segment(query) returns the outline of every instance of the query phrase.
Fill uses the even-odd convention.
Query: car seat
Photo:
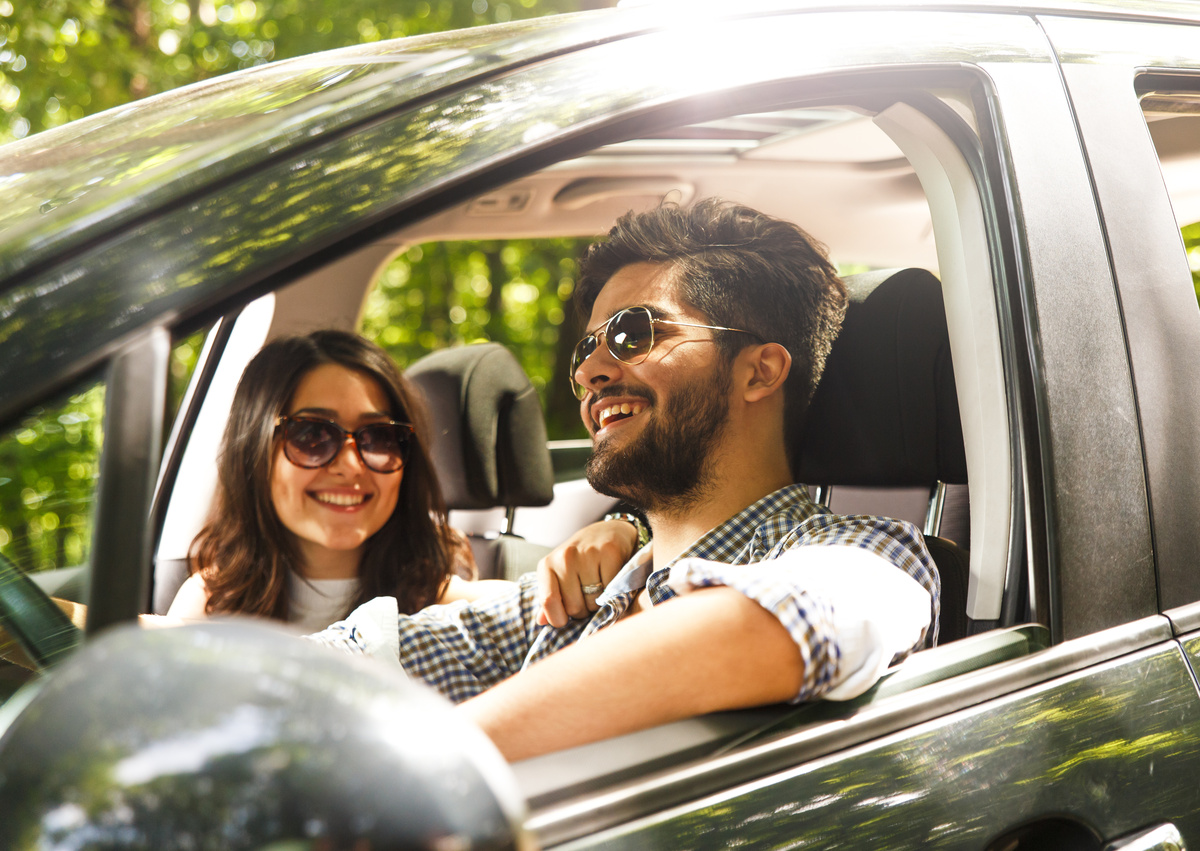
[[[931,273],[920,269],[878,271],[844,277],[850,301],[844,324],[830,352],[826,367],[794,449],[796,480],[818,486],[818,500],[827,502],[831,486],[855,486],[877,488],[930,487],[930,507],[924,529],[927,545],[942,577],[940,644],[966,636],[971,626],[965,612],[969,566],[966,548],[938,536],[944,485],[967,483],[964,445],[940,283]]]
[[[519,363],[505,347],[494,342],[440,350],[422,358],[406,369],[406,376],[423,392],[429,406],[433,430],[430,453],[449,510],[506,509],[505,527],[491,534],[468,534],[479,569],[479,578],[515,578],[551,549],[525,541],[511,532],[516,507],[549,505],[553,498],[554,477],[542,410],[537,394]]]

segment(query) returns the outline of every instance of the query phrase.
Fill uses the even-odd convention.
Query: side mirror
[[[485,734],[457,716],[443,698],[374,660],[345,657],[265,624],[232,620],[172,629],[117,628],[82,648],[47,677],[36,694],[0,737],[0,848],[70,847],[80,849],[288,848],[318,851],[416,849],[529,849],[533,844],[521,826],[524,806],[508,768]]]

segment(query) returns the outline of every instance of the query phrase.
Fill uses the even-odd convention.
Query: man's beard
[[[713,453],[729,419],[728,399],[732,372],[729,365],[721,361],[712,375],[673,389],[665,407],[659,408],[652,393],[647,400],[651,403],[641,434],[629,440],[628,445],[617,447],[612,439],[597,444],[586,465],[587,480],[600,493],[620,499],[644,511],[678,513],[694,505],[705,497],[714,485],[710,472],[713,462]],[[615,386],[608,395],[623,395],[623,389]]]

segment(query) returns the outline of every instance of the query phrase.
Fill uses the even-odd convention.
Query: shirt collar
[[[601,605],[618,596],[641,590],[645,587],[651,573],[667,572],[680,559],[692,557],[733,564],[748,563],[752,551],[751,544],[763,524],[774,515],[797,507],[806,516],[819,510],[811,502],[805,484],[792,484],[779,489],[765,496],[704,534],[669,563],[653,572],[652,541],[636,552],[598,598],[597,603]]]

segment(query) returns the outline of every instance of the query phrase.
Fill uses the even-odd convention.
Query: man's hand
[[[638,538],[637,527],[623,520],[600,521],[585,527],[540,561],[537,568],[541,606],[537,620],[539,625],[565,626],[570,618],[584,618],[597,610],[596,598],[621,569],[636,550]]]

